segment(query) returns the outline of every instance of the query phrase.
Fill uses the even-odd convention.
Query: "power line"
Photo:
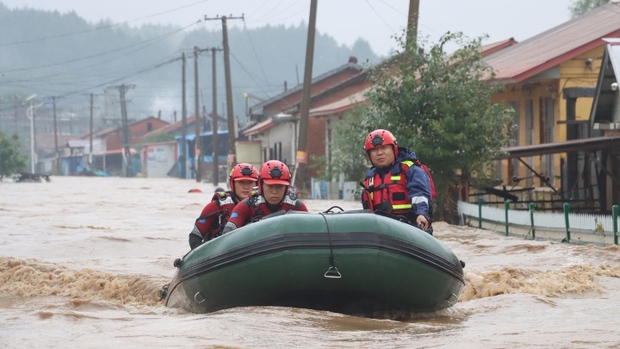
[[[44,41],[57,38],[61,38],[76,35],[83,34],[110,28],[116,27],[121,25],[154,17],[173,12],[200,4],[211,0],[203,0],[191,4],[165,11],[142,17],[119,23],[103,26],[88,30],[72,32],[44,37],[40,38],[9,43],[0,44],[0,47],[12,46]]]
[[[116,49],[98,53],[91,55],[66,61],[47,64],[40,66],[19,68],[3,70],[3,73],[19,72],[22,71],[40,69],[77,62],[94,58],[99,58],[103,56],[122,51],[132,47],[133,49],[124,55],[111,58],[115,59],[121,58],[143,49],[168,37],[179,33],[190,27],[200,23],[200,20],[198,21],[179,29],[165,34],[158,37],[153,38],[140,42]],[[109,60],[95,64],[82,68],[89,68],[96,65],[104,64],[108,64]],[[136,46],[142,46],[137,49]]]
[[[245,20],[243,21],[244,25],[244,30],[246,33],[250,42],[253,51],[256,59],[262,72],[266,82],[268,82],[268,79],[263,66],[262,62],[259,57],[256,48],[252,39],[249,32],[248,28],[247,28]]]
[[[180,59],[178,58],[173,58],[152,67],[146,68],[138,71],[132,74],[121,77],[113,80],[98,84],[89,88],[79,90],[66,93],[61,97],[65,97],[81,93],[97,88],[103,87],[110,84],[119,82],[126,79],[140,74],[149,71],[157,69],[163,66],[174,62]]]
[[[260,88],[263,93],[265,93],[260,84],[254,77],[241,63],[236,57],[236,56],[231,53],[231,55],[233,58],[237,63],[242,70],[246,72],[249,77],[257,84],[258,88]]]

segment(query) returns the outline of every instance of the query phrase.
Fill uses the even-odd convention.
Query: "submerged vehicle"
[[[195,313],[204,313],[241,306],[287,306],[332,311],[346,314],[375,317],[379,314],[399,312],[430,312],[449,307],[456,303],[464,287],[463,272],[464,263],[439,240],[412,225],[365,210],[333,212],[333,208],[323,213],[314,213],[294,211],[276,213],[203,244],[174,262],[177,270],[172,280],[159,292],[167,306],[182,308]]]

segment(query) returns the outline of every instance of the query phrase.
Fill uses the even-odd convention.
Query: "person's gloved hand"
[[[202,244],[203,242],[202,238],[198,236],[195,234],[190,234],[189,239],[189,243],[191,251],[192,250],[196,248]]]

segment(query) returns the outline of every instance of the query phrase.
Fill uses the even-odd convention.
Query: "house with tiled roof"
[[[345,81],[341,84],[325,91],[314,99],[309,112],[310,120],[323,120],[326,131],[319,136],[324,138],[315,138],[315,141],[320,140],[319,144],[324,146],[321,148],[315,148],[315,154],[320,155],[331,161],[331,152],[329,148],[331,144],[336,136],[334,129],[335,125],[345,117],[345,113],[356,107],[366,104],[365,93],[373,87],[368,79],[369,70],[365,70]],[[483,57],[489,56],[494,53],[507,48],[518,43],[512,38],[500,41],[481,46],[480,50]],[[389,66],[392,60],[398,58],[395,56],[380,64]]]
[[[512,137],[511,146],[505,149],[505,155],[496,160],[495,165],[501,185],[486,192],[485,200],[501,202],[509,198],[522,203],[516,207],[528,207],[524,203],[536,200],[543,201],[542,210],[568,201],[575,202],[577,207],[583,206],[594,207],[594,211],[609,211],[610,202],[618,202],[618,189],[613,189],[607,182],[617,182],[620,164],[610,162],[611,148],[616,146],[617,140],[608,132],[603,140],[602,128],[593,127],[590,114],[600,69],[604,62],[605,38],[620,38],[620,3],[612,2],[592,11],[519,43],[511,39],[481,46],[483,59],[497,72],[496,78],[506,84],[506,88],[493,96],[491,102],[500,103],[515,110],[515,118],[510,128]],[[363,89],[338,100],[319,106],[311,106],[310,118],[326,118],[328,128],[344,116],[346,112],[359,105],[366,104]],[[599,96],[602,104],[598,109],[609,107],[609,95]],[[477,199],[465,190],[461,199]]]
[[[302,99],[303,83],[296,86],[250,107],[248,112],[251,121],[259,122],[265,120],[270,117],[281,113],[285,110],[300,104]],[[324,73],[312,79],[311,85],[312,85],[311,97],[320,94],[329,89],[340,84],[353,76],[357,75],[363,70],[362,66],[358,65],[356,57],[350,57],[347,63],[334,69]]]
[[[620,38],[620,3],[612,2],[521,42],[483,58],[496,72],[496,78],[505,83],[506,88],[492,97],[492,103],[501,103],[515,110],[515,117],[511,127],[512,145],[505,149],[506,154],[496,161],[498,176],[503,182],[497,198],[502,201],[508,198],[522,203],[521,207],[526,209],[526,202],[543,201],[542,209],[560,208],[563,202],[572,202],[575,208],[589,208],[593,211],[607,211],[608,191],[603,187],[609,169],[602,165],[610,148],[609,139],[599,140],[603,133],[591,127],[590,114],[606,42],[604,38]]]
[[[291,89],[271,98],[261,102],[249,108],[250,119],[255,122],[240,132],[250,141],[260,145],[264,161],[271,159],[277,159],[285,162],[290,166],[294,166],[298,139],[299,118],[303,88],[303,83]],[[351,89],[360,84],[364,84],[367,78],[367,73],[362,66],[358,65],[356,57],[351,57],[347,63],[312,79],[310,108],[314,108],[344,97],[353,93]],[[307,132],[307,153],[309,158],[314,155],[321,156],[325,155],[326,119],[322,118],[309,118]],[[316,174],[314,170],[307,169],[307,179]]]
[[[195,165],[196,155],[195,151],[196,129],[196,115],[190,115],[185,121],[180,120],[143,135],[139,148],[141,161],[142,175],[149,178],[170,176],[184,178],[195,178]],[[213,138],[212,134],[213,124],[213,114],[208,113],[201,118],[199,127],[202,161],[209,164],[201,166],[201,173],[211,170],[213,158]],[[218,115],[217,120],[218,138],[218,154],[226,156],[227,148],[227,119]],[[185,136],[185,142],[182,141]]]
[[[89,160],[94,168],[99,170],[116,174],[120,174],[123,167],[124,141],[123,128],[116,125],[91,134],[87,134],[80,138],[84,142],[76,142],[68,143],[64,150],[63,155],[62,172],[66,175],[73,175],[81,173],[83,169],[87,166]],[[134,148],[133,152],[135,153],[135,146],[140,143],[143,137],[150,132],[165,126],[170,123],[152,116],[127,124],[130,148]],[[132,169],[132,173],[137,173],[139,168],[139,163],[137,160]],[[90,139],[93,139],[92,145],[93,149],[90,149]],[[92,154],[92,159],[86,158]]]

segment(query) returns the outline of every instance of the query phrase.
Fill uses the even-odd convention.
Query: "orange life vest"
[[[400,163],[400,166],[396,166],[382,179],[380,173],[375,172],[374,176],[366,178],[362,186],[364,189],[362,193],[362,203],[364,208],[374,211],[378,210],[397,215],[407,215],[411,213],[412,204],[409,199],[408,194],[406,174],[408,170],[414,163],[409,160],[405,160]]]

